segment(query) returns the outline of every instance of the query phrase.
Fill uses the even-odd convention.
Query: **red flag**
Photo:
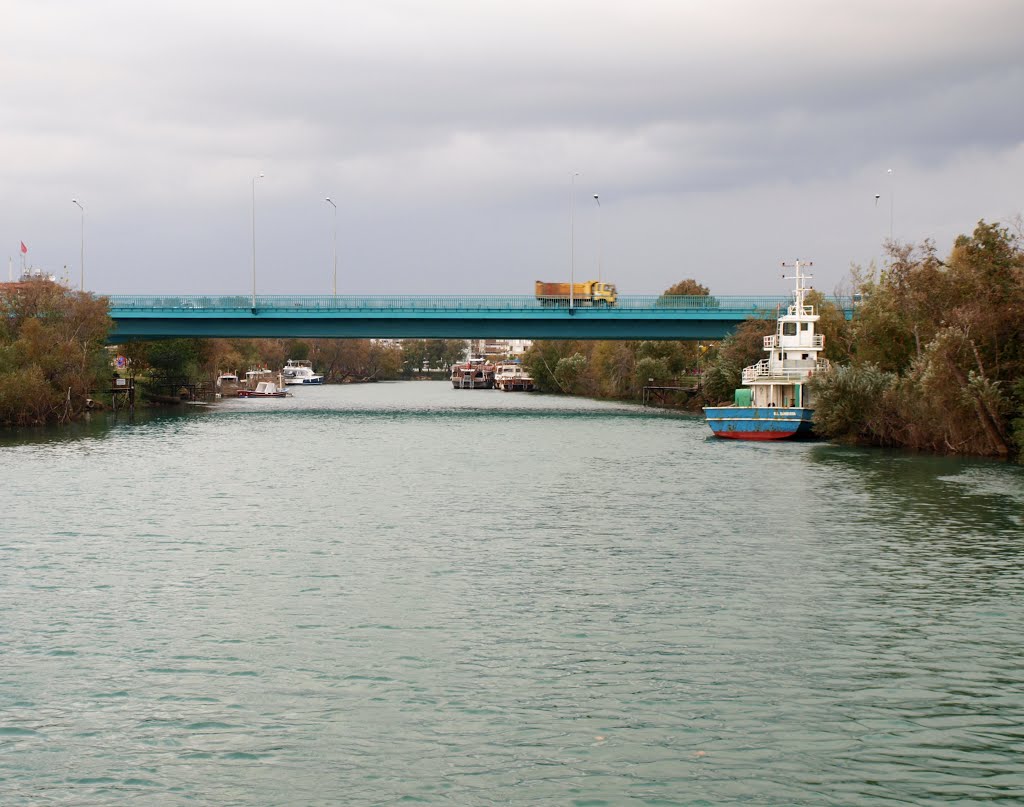
[[[22,253],[23,254],[27,254],[28,249],[24,242],[20,242],[20,249]]]

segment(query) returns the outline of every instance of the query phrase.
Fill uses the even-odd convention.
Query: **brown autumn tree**
[[[852,325],[851,367],[842,369],[842,379],[821,377],[815,427],[826,435],[936,452],[1006,456],[1024,450],[1024,246],[1019,235],[999,225],[980,221],[972,234],[958,237],[948,258],[941,261],[930,241],[918,246],[891,244],[887,270],[860,283],[861,300]]]
[[[91,396],[108,388],[111,374],[110,359],[105,346],[112,324],[106,299],[71,290],[64,286],[47,280],[33,280],[24,282],[0,285],[0,425],[40,425],[48,423],[66,423],[84,412]]]
[[[706,296],[710,295],[710,289],[692,278],[687,278],[675,284],[664,291],[662,296]]]

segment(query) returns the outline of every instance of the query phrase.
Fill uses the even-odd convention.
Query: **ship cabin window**
[[[805,353],[801,355],[802,360],[808,360],[809,358],[809,354]]]
[[[783,360],[783,354],[784,353],[780,352],[778,354],[778,360]]]
[[[801,328],[801,330],[804,331],[808,330],[809,325],[810,324],[806,322],[802,322],[801,324],[800,322]]]
[[[783,322],[782,325],[782,331],[783,335],[788,336],[795,336],[797,332],[796,329],[796,322]]]

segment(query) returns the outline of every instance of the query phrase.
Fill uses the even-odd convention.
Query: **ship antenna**
[[[813,266],[813,261],[802,261],[798,259],[791,263],[782,262],[782,266],[786,268],[795,268],[795,274],[789,276],[783,275],[783,279],[795,279],[795,287],[794,294],[797,313],[802,313],[804,308],[804,296],[808,288],[804,286],[804,281],[813,279],[813,275],[805,274],[801,271],[803,267]]]

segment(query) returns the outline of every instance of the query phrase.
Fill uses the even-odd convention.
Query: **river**
[[[72,430],[13,435],[0,439],[0,490],[6,505],[0,533],[0,802],[4,805],[824,805],[1024,803],[1024,467],[981,461],[927,457],[815,443],[761,444],[714,440],[699,418],[618,404],[548,396],[460,390],[435,381],[299,388],[286,400],[239,400],[128,421],[101,416]]]

